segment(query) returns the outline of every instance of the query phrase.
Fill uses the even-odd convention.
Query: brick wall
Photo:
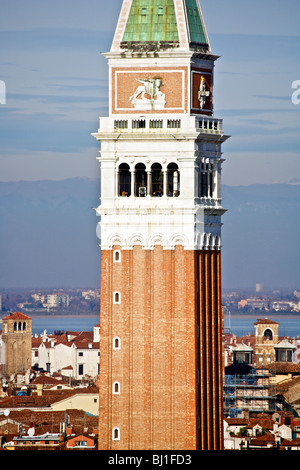
[[[213,436],[218,433],[220,404],[218,393],[220,382],[219,370],[220,354],[219,320],[220,310],[217,306],[219,294],[206,294],[214,305],[204,314],[200,312],[199,253],[185,250],[179,246],[172,250],[164,250],[160,245],[151,250],[143,250],[141,246],[136,246],[131,250],[121,250],[121,262],[113,262],[114,250],[101,251],[101,297],[100,384],[99,449],[197,449],[201,441],[210,446],[219,445],[219,438],[199,438],[198,414],[202,411],[205,435]],[[208,364],[200,368],[203,352],[213,348],[217,354],[210,352]],[[112,431],[114,427],[120,428],[120,440],[112,440]],[[113,337],[120,337],[121,349],[113,350]],[[120,385],[120,394],[112,394],[113,384],[116,380]],[[114,292],[119,292],[121,296],[120,304],[113,303]],[[211,281],[201,280],[205,289],[211,290]],[[214,283],[218,283],[217,258],[212,262],[216,267]],[[199,388],[198,369],[204,386]],[[197,326],[200,322],[200,337]],[[212,391],[217,383],[216,393]]]
[[[164,109],[160,111],[156,109],[155,113],[178,112],[188,112],[188,80],[189,78],[188,67],[177,67],[173,69],[160,67],[155,70],[155,67],[149,68],[144,68],[140,69],[122,68],[112,68],[112,112],[115,113],[134,112],[141,114],[141,110],[135,110],[129,99],[134,93],[140,84],[137,79],[162,77],[163,83],[161,90],[166,96],[166,103]],[[154,111],[143,111],[143,114],[148,112],[152,113]]]
[[[25,371],[31,368],[32,340],[32,319],[21,314],[20,318],[17,312],[9,317],[5,317],[2,322],[2,339],[4,346],[4,375],[9,376],[16,373]],[[17,325],[15,330],[15,324]]]

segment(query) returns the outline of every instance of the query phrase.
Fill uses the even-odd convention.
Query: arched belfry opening
[[[154,196],[162,196],[164,191],[163,185],[163,181],[164,177],[162,169],[162,165],[158,163],[154,163],[151,167],[151,195]]]
[[[271,341],[273,340],[273,333],[271,329],[269,328],[267,328],[264,332],[264,339]]]
[[[147,175],[146,168],[145,164],[141,163],[137,163],[134,170],[135,173],[134,178],[135,176],[135,196],[138,197],[145,197],[147,194]]]
[[[180,175],[178,165],[175,163],[169,163],[167,167],[167,195],[170,197],[175,197],[179,196],[180,192]]]
[[[118,170],[118,195],[121,196],[130,196],[131,194],[131,174],[129,165],[125,163],[123,163],[119,165]]]

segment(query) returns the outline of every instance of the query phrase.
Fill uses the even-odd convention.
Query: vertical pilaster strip
[[[212,385],[213,383],[212,392],[212,437],[213,441],[212,448],[216,449],[218,446],[218,426],[215,425],[219,422],[218,417],[219,408],[218,395],[218,375],[217,371],[218,363],[218,341],[217,343],[218,335],[218,321],[217,314],[218,316],[217,301],[217,282],[215,256],[215,251],[213,250],[209,252],[210,254],[211,276],[210,282],[211,298],[211,330],[212,334],[211,341],[211,348],[213,353],[212,362]]]
[[[221,299],[220,250],[203,250],[198,252],[198,257],[199,265],[198,269],[199,295],[199,369],[200,373],[199,394],[199,406],[200,428],[199,448],[202,450],[219,450],[223,448],[223,333],[223,319]]]
[[[221,282],[221,254],[220,250],[214,250],[210,252],[211,264],[211,291],[212,299],[211,322],[212,329],[211,348],[213,352],[212,371],[213,389],[212,387],[213,395],[213,415],[211,424],[211,428],[213,431],[213,450],[223,450],[223,366],[223,314],[222,305]]]
[[[109,251],[106,250],[101,252],[101,264],[102,268],[101,283],[101,305],[100,320],[101,326],[100,333],[101,337],[100,348],[100,364],[99,399],[99,449],[111,449],[112,414],[111,416],[111,395],[108,391],[111,384],[112,358],[109,348],[109,339],[111,335],[112,303],[111,268],[110,255]]]
[[[223,419],[223,388],[224,366],[224,343],[223,339],[224,331],[224,323],[222,301],[222,295],[221,272],[221,250],[216,251],[217,261],[217,276],[218,280],[217,284],[218,290],[218,320],[219,340],[218,344],[219,358],[218,372],[219,378],[219,432],[220,445],[219,446],[220,450],[224,450],[224,442]]]
[[[205,274],[205,262],[204,251],[200,251],[199,254],[199,335],[200,357],[200,374],[199,381],[200,379],[199,387],[200,391],[199,396],[200,435],[199,447],[201,450],[206,449],[207,444],[206,431],[206,422],[207,400],[207,390],[206,377],[207,373],[206,354],[207,349],[206,326],[205,308],[206,304]]]
[[[208,249],[204,252],[205,260],[205,278],[206,300],[205,310],[206,326],[207,349],[206,353],[207,373],[206,379],[208,400],[207,403],[207,419],[206,423],[207,443],[207,450],[213,450],[213,425],[212,427],[213,419],[213,398],[214,388],[212,373],[212,364],[214,352],[212,348],[212,330],[211,307],[211,253]]]
[[[154,347],[154,298],[153,300],[154,294],[154,281],[153,276],[155,275],[154,264],[154,250],[150,250],[149,255],[150,263],[149,261],[150,269],[150,277],[149,275],[150,283],[150,375],[149,373],[151,383],[150,386],[150,401],[151,405],[150,416],[151,416],[150,423],[150,441],[151,449],[153,449],[153,444],[155,439],[154,432],[153,419],[154,421],[153,410],[154,388],[154,375],[153,370],[154,372],[153,356],[152,352]]]
[[[107,277],[107,297],[106,301],[107,315],[107,328],[105,340],[106,349],[105,353],[108,357],[107,376],[107,383],[106,385],[109,392],[107,395],[108,422],[107,431],[107,437],[109,448],[111,447],[111,434],[113,426],[112,405],[111,387],[112,383],[112,373],[113,369],[112,360],[112,356],[109,349],[109,344],[112,331],[113,305],[112,299],[113,295],[112,276],[112,266],[110,254],[110,251],[106,251]]]
[[[169,264],[171,271],[170,275],[171,283],[170,307],[171,317],[171,342],[172,346],[171,361],[171,371],[175,370],[174,363],[174,350],[175,336],[176,332],[174,322],[175,324],[175,315],[176,315],[174,306],[175,304],[174,298],[175,294],[175,282],[174,278],[175,270],[175,255],[174,251],[165,252],[169,257]],[[171,429],[171,440],[172,444],[171,448],[174,449],[176,448],[175,441],[176,443],[175,436],[175,421],[174,417],[175,413],[174,411],[175,401],[174,403],[175,389],[174,391],[175,385],[174,374],[171,374],[171,414],[172,414],[171,418],[172,422]]]
[[[196,390],[195,398],[196,402],[195,419],[196,419],[195,426],[196,424],[195,441],[195,448],[199,450],[200,434],[200,412],[201,408],[200,403],[200,367],[201,369],[200,360],[200,320],[199,316],[200,302],[200,296],[199,265],[200,265],[199,252],[195,251],[193,256],[194,260],[194,272],[195,288],[194,292],[195,324],[196,331],[195,332],[195,356],[196,382],[195,386]]]
[[[134,254],[134,250],[128,250],[128,276],[129,286],[128,308],[129,316],[128,320],[129,328],[129,374],[128,382],[129,392],[128,420],[128,430],[129,434],[128,439],[128,449],[132,449],[132,440],[133,436],[132,427],[133,396],[132,388],[134,380],[133,375],[133,338],[133,320],[134,316],[133,307],[133,298],[132,300],[133,292],[133,270]]]

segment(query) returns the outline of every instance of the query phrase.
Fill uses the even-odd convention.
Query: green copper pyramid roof
[[[133,0],[126,27],[123,38],[124,42],[174,42],[179,41],[176,17],[173,0]]]
[[[121,42],[121,47],[125,48],[136,49],[140,48],[145,49],[155,47],[164,47],[168,48],[178,47],[180,42],[177,21],[181,22],[186,21],[187,42],[193,47],[199,47],[209,50],[209,44],[201,11],[200,5],[198,0],[183,0],[183,4],[185,12],[177,12],[180,17],[176,17],[176,11],[174,5],[174,0],[132,0],[128,17],[126,21],[126,25]]]
[[[205,34],[205,29],[202,18],[201,18],[200,14],[196,0],[185,0],[186,8],[190,37],[190,42],[195,43],[206,44],[208,43],[207,38]]]

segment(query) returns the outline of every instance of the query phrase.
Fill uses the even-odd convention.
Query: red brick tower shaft
[[[153,250],[145,250],[137,245],[131,250],[121,251],[121,262],[113,262],[115,249],[102,251],[101,316],[101,370],[99,439],[101,448],[125,449],[209,449],[222,448],[222,324],[220,270],[220,251],[186,251],[179,245],[173,250],[164,250],[157,244]],[[112,441],[112,430],[118,426],[122,439]],[[113,292],[120,292],[121,303],[114,303]],[[119,393],[114,393],[113,386],[116,381],[120,384]],[[114,344],[115,338],[119,339],[118,348]]]

